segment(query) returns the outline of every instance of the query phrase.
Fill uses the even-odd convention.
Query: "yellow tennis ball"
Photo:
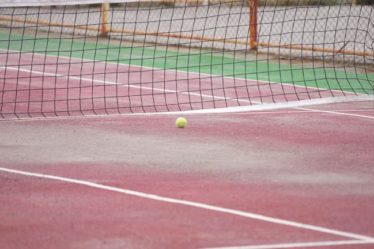
[[[187,121],[184,117],[180,117],[176,119],[176,126],[179,128],[183,128],[187,125]]]

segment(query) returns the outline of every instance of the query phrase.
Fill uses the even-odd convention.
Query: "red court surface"
[[[363,249],[374,248],[374,102],[352,102],[291,109],[260,112],[194,115],[187,116],[188,124],[185,129],[177,129],[174,124],[176,116],[171,115],[84,117],[59,119],[0,121],[0,235],[0,248],[250,248],[356,248]]]

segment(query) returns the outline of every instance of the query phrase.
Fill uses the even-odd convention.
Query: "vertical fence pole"
[[[108,3],[102,3],[101,6],[100,17],[101,15],[101,23],[100,36],[104,36],[104,37],[108,35],[109,31],[109,18],[110,4]]]
[[[250,35],[250,39],[249,43],[251,51],[252,50],[257,50],[257,16],[258,4],[258,0],[249,0],[249,7],[250,25],[250,29],[249,31]]]

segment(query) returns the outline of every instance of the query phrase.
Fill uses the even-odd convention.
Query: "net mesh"
[[[32,117],[186,111],[292,102],[329,98],[373,95],[374,81],[374,6],[362,4],[302,1],[227,1],[189,1],[105,3],[55,6],[38,5],[36,0],[31,0],[27,7],[27,1],[13,6],[5,1],[0,11],[0,115],[1,119]]]

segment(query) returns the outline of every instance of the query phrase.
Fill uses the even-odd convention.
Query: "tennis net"
[[[29,0],[20,1],[6,0],[0,4],[0,119],[33,117],[137,113],[173,112],[201,110],[207,111],[218,110],[247,110],[285,104],[300,105],[322,101],[348,100],[355,97],[372,98],[374,86],[374,6],[358,2],[301,0],[297,1],[267,0],[196,0],[134,1],[66,0],[62,6],[59,1]]]

